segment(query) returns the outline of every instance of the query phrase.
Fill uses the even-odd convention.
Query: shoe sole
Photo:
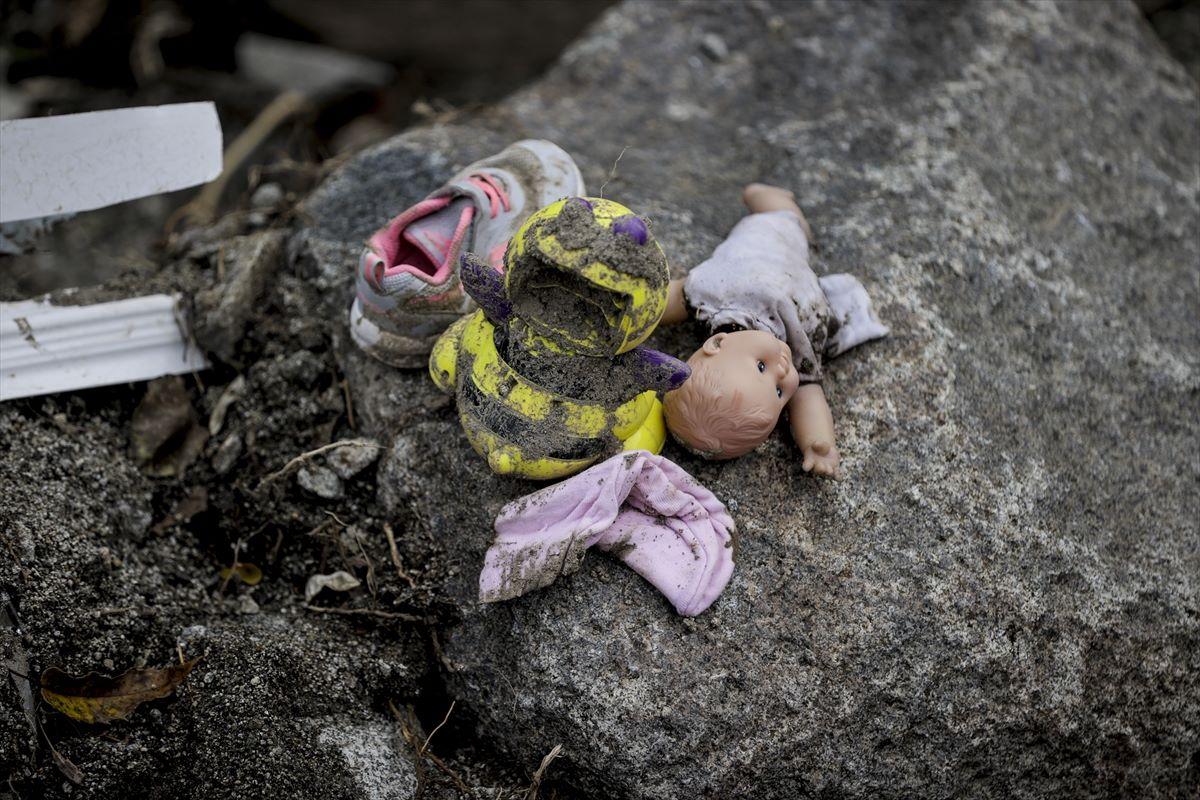
[[[430,353],[441,332],[425,337],[411,337],[384,331],[364,315],[360,299],[355,299],[349,312],[349,325],[352,338],[358,347],[376,359],[395,367],[407,369],[427,368]]]

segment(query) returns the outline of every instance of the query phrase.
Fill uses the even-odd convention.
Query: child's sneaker
[[[460,254],[472,251],[500,270],[508,241],[533,212],[559,199],[585,194],[582,176],[569,154],[547,140],[522,140],[499,153],[470,165],[425,199],[393,219],[370,239],[357,267],[357,295],[350,312],[350,329],[355,342],[374,357],[397,367],[423,367],[439,334],[473,306],[458,280],[457,267]]]

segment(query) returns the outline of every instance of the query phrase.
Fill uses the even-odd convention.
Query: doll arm
[[[633,372],[635,382],[645,390],[651,389],[662,392],[670,391],[679,387],[689,376],[691,371],[687,363],[663,353],[649,348],[639,346],[630,351],[624,356]]]
[[[471,253],[465,253],[460,260],[460,279],[466,292],[480,307],[491,322],[498,325],[507,322],[512,314],[512,306],[508,299],[502,274],[477,256]]]
[[[660,320],[660,324],[674,324],[685,321],[691,314],[683,291],[685,279],[675,279],[670,281],[668,288],[668,301],[666,309]]]
[[[800,386],[788,402],[789,426],[794,440],[804,455],[803,470],[835,478],[839,476],[840,455],[835,445],[833,419],[822,388],[818,383],[808,383]]]

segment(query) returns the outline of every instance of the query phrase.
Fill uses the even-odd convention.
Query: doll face
[[[768,408],[774,407],[781,411],[798,388],[799,377],[792,362],[792,353],[787,345],[770,334],[762,331],[747,330],[730,333],[718,333],[709,338],[691,360],[704,358],[706,370],[715,370],[720,376],[722,382],[739,390],[746,403]]]

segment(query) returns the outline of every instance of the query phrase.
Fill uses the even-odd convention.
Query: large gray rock
[[[413,131],[357,158],[310,199],[302,245],[330,287],[348,287],[350,265],[364,236],[466,162],[520,136],[551,137],[575,155],[591,188],[647,214],[677,271],[703,258],[740,216],[739,186],[760,179],[794,188],[817,234],[819,270],[861,275],[893,335],[833,362],[827,382],[848,477],[838,484],[805,476],[793,446],[779,433],[757,452],[731,463],[701,463],[671,445],[666,451],[730,504],[741,530],[736,575],[720,601],[698,620],[681,619],[634,574],[602,558],[546,590],[500,606],[478,607],[474,585],[497,509],[534,485],[493,477],[465,443],[450,409],[435,411],[426,376],[383,369],[344,347],[342,362],[367,427],[396,438],[379,474],[381,504],[422,536],[405,540],[406,558],[437,556],[445,566],[444,592],[463,616],[444,636],[446,677],[486,740],[531,764],[558,742],[565,752],[554,768],[589,797],[632,797],[1193,796],[1200,778],[1200,555],[1197,440],[1200,152],[1197,88],[1159,46],[1131,4],[634,3],[612,10],[538,83],[463,125]],[[656,341],[681,356],[695,346],[698,332],[684,328]]]

